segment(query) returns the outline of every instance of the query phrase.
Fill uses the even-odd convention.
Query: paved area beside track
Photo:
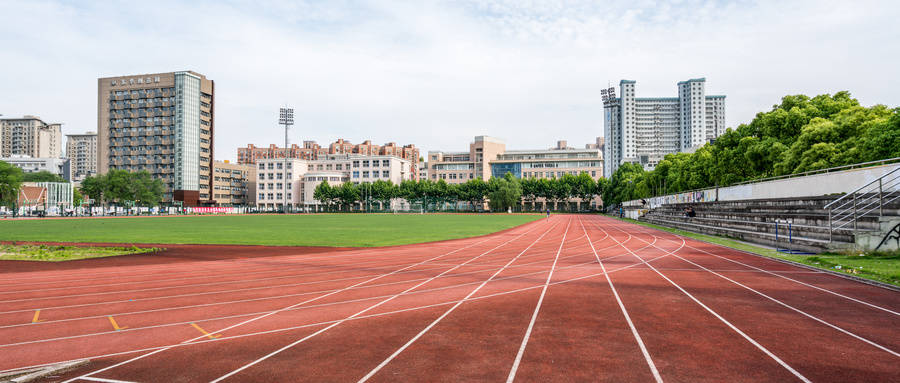
[[[484,237],[386,248],[347,249],[228,246],[173,246],[162,254],[86,260],[61,264],[0,262],[0,370],[10,370],[88,358],[91,362],[44,381],[92,382],[340,381],[344,382],[457,381],[844,382],[888,382],[900,379],[900,293],[601,216],[557,215]]]

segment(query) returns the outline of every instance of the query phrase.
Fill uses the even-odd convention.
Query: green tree
[[[326,206],[330,207],[335,198],[336,193],[333,187],[329,184],[327,180],[323,180],[314,190],[313,194],[313,198]]]
[[[81,183],[81,191],[91,199],[92,199],[98,203],[102,204],[104,196],[105,185],[106,183],[104,175],[87,176]]]
[[[382,210],[389,205],[391,200],[399,195],[399,189],[391,181],[377,180],[371,184],[371,192],[372,198],[379,202]]]
[[[21,169],[1,160],[0,162],[0,206],[6,206],[12,208],[14,208],[18,198],[19,189],[20,189],[23,178],[23,173]]]
[[[577,176],[575,176],[572,193],[576,197],[582,201],[581,209],[585,209],[585,205],[590,206],[590,202],[596,194],[597,184],[589,174],[584,171]]]
[[[337,191],[336,195],[337,199],[345,209],[349,210],[353,204],[359,201],[361,196],[360,191],[358,187],[352,183],[348,181],[341,185]]]
[[[64,179],[58,175],[45,170],[37,172],[29,173],[24,173],[23,178],[23,182],[69,182]]]
[[[489,202],[492,211],[506,211],[510,208],[518,203],[522,194],[521,186],[514,179],[502,178],[491,178],[488,183],[488,189],[490,190],[488,194]]]
[[[129,174],[129,189],[127,193],[128,197],[137,204],[143,206],[156,206],[161,202],[165,188],[161,180],[153,178],[149,172],[145,171],[140,171]]]
[[[469,202],[472,206],[474,212],[477,208],[477,207],[482,205],[488,192],[488,186],[483,180],[479,178],[471,179],[464,183],[459,185],[457,192],[457,196],[459,200]]]

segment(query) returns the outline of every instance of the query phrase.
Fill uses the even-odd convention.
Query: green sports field
[[[363,247],[396,245],[454,239],[482,235],[510,228],[539,219],[541,215],[520,215],[388,214],[323,214],[314,215],[179,216],[165,217],[61,219],[0,220],[0,241],[79,242],[186,244],[232,244],[298,246]]]

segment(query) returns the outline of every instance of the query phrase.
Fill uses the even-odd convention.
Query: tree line
[[[113,203],[122,204],[128,202],[140,206],[157,206],[162,200],[165,189],[163,182],[155,178],[147,171],[132,172],[118,169],[111,169],[105,174],[86,177],[81,183],[81,191],[94,200],[96,204],[103,205]]]
[[[491,211],[506,211],[512,208],[518,210],[518,206],[523,206],[527,209],[539,210],[545,208],[536,206],[537,200],[547,201],[546,208],[559,209],[559,203],[577,199],[588,202],[600,193],[599,185],[587,172],[577,175],[566,174],[559,178],[531,178],[519,179],[508,173],[503,177],[492,177],[486,182],[480,179],[472,179],[462,184],[449,184],[442,180],[406,180],[398,184],[382,180],[371,183],[356,184],[348,182],[338,185],[332,185],[325,181],[319,184],[314,191],[313,198],[331,209],[348,210],[360,204],[375,203],[378,208],[386,209],[392,199],[402,198],[411,203],[420,204],[426,210],[432,207],[436,209],[447,204],[467,203],[470,209],[476,210],[487,203]]]
[[[878,160],[900,157],[900,108],[890,109],[883,105],[864,107],[846,91],[832,95],[826,94],[810,98],[804,95],[787,95],[771,111],[758,113],[751,122],[728,130],[712,142],[701,147],[693,153],[676,153],[667,155],[652,171],[646,171],[638,164],[623,164],[609,179],[602,195],[604,202],[609,204],[696,189],[731,185],[740,182]]]

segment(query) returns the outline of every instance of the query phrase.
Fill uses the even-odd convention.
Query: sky
[[[235,160],[238,146],[283,144],[284,131],[277,123],[278,107],[294,107],[296,124],[289,133],[291,144],[313,139],[324,145],[340,137],[355,143],[370,139],[375,143],[414,144],[424,150],[465,151],[475,135],[488,135],[504,139],[510,149],[546,149],[562,139],[579,148],[603,134],[603,110],[599,91],[624,79],[636,80],[637,97],[675,97],[677,81],[705,76],[707,94],[726,94],[727,126],[735,127],[768,110],[786,94],[820,94],[848,90],[864,105],[900,105],[900,1],[779,0],[775,1],[534,1],[530,0],[388,1],[148,1],[0,0],[0,113],[4,118],[35,114],[48,122],[62,122],[64,135],[97,130],[97,78],[185,70],[200,72],[216,82],[216,160]]]

